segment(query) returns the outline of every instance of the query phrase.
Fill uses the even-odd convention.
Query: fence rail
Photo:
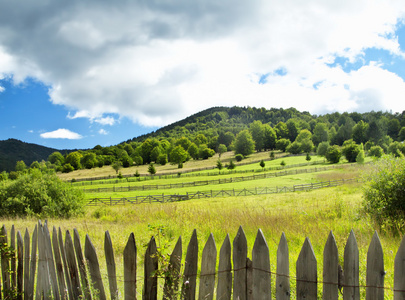
[[[304,184],[287,187],[288,186],[280,187],[258,187],[251,189],[214,190],[191,192],[187,192],[183,194],[164,194],[164,193],[156,195],[141,195],[130,197],[125,197],[115,198],[111,197],[101,198],[93,198],[88,201],[87,206],[107,205],[111,206],[116,205],[151,203],[163,203],[188,200],[205,198],[226,197],[232,196],[236,197],[240,196],[261,195],[281,193],[306,191],[330,187],[334,187],[349,183],[361,182],[359,178],[353,178],[351,179],[344,179]]]
[[[334,234],[330,232],[323,251],[323,278],[319,280],[317,260],[310,241],[307,237],[296,260],[296,276],[290,276],[289,253],[287,239],[283,232],[278,245],[276,261],[271,269],[268,245],[262,231],[258,230],[250,258],[248,256],[247,241],[243,228],[240,227],[232,243],[229,236],[226,236],[218,253],[214,236],[211,234],[204,246],[201,259],[199,259],[199,248],[196,229],[194,230],[187,248],[184,261],[182,257],[183,249],[181,236],[178,240],[171,254],[168,266],[159,265],[158,250],[154,237],[149,241],[145,254],[140,254],[135,241],[135,235],[131,233],[123,251],[123,275],[117,276],[112,239],[106,230],[104,246],[108,281],[103,281],[96,249],[92,243],[90,237],[86,235],[83,252],[78,231],[74,228],[72,236],[67,230],[63,241],[62,231],[53,227],[52,238],[46,223],[38,222],[31,236],[27,229],[23,238],[20,230],[16,233],[12,225],[9,244],[12,251],[2,252],[1,258],[3,298],[9,300],[10,292],[14,292],[17,299],[108,299],[118,299],[122,294],[124,299],[136,299],[138,289],[142,289],[142,299],[157,299],[159,282],[163,287],[163,299],[196,299],[232,299],[271,299],[275,294],[275,299],[289,299],[295,294],[296,299],[318,299],[319,292],[318,285],[322,286],[322,299],[333,300],[338,298],[340,289],[343,294],[343,299],[360,299],[360,290],[365,289],[366,299],[384,299],[385,290],[391,289],[383,285],[386,272],[394,272],[393,299],[405,299],[405,239],[403,238],[395,257],[394,270],[386,270],[384,266],[383,250],[377,232],[373,236],[368,249],[367,256],[365,286],[360,285],[360,271],[359,250],[353,229],[350,233],[345,246],[343,266],[339,265],[339,254]],[[3,224],[1,237],[2,249],[8,242],[7,231]],[[137,259],[140,255],[143,262],[143,274],[138,273]],[[123,277],[124,289],[118,291],[117,278]],[[159,278],[159,270],[166,266],[169,271]],[[111,294],[107,296],[105,287],[107,283]],[[275,276],[275,286],[272,282],[271,276]],[[295,284],[295,291],[290,290]]]
[[[84,178],[77,178],[69,181],[74,185],[92,185],[92,181],[97,181],[97,184],[102,184],[104,179],[106,184],[112,181],[117,183],[122,181],[122,179],[118,179],[118,175],[113,176],[109,175],[110,176],[103,176]],[[195,172],[217,169],[217,166],[211,166],[205,167],[192,169],[188,170],[183,170],[181,173],[183,177],[188,176],[194,177],[197,176],[216,176],[219,174],[217,172],[199,173],[195,174]],[[165,179],[177,177],[180,171],[162,171],[159,175],[141,174],[139,175],[145,180],[154,178]],[[288,165],[283,167],[279,166],[264,168],[265,171],[272,170],[278,170],[280,169],[298,167],[308,165],[312,165],[323,164],[325,161],[314,161],[300,164]],[[264,170],[253,169],[249,170],[230,170],[225,172],[229,174],[240,173],[258,172],[262,172]],[[138,177],[133,174],[123,174],[122,177],[127,181],[138,181]],[[236,163],[236,166],[241,166],[251,164],[258,163],[262,160],[256,160],[254,161],[244,162],[240,162]],[[286,155],[284,156],[278,156],[280,157],[299,156],[303,155]],[[192,173],[194,174],[187,174]]]
[[[144,191],[151,190],[170,189],[201,186],[210,185],[215,185],[231,183],[248,181],[264,179],[299,174],[320,172],[336,168],[335,166],[330,166],[326,167],[318,167],[307,169],[302,169],[288,170],[277,172],[256,174],[248,176],[244,176],[225,178],[221,178],[213,180],[204,180],[188,182],[172,183],[169,184],[143,185],[113,186],[113,187],[92,188],[82,189],[86,193],[116,192]]]

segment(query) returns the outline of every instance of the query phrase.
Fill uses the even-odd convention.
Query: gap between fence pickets
[[[317,261],[310,240],[306,238],[296,262],[296,278],[289,276],[289,253],[286,235],[282,233],[277,251],[276,273],[271,271],[268,246],[262,230],[258,230],[252,251],[252,260],[248,259],[247,240],[243,228],[240,226],[231,246],[229,235],[226,236],[220,250],[218,265],[216,243],[211,233],[202,251],[200,274],[198,270],[198,241],[195,229],[188,244],[184,265],[184,270],[181,283],[180,275],[183,239],[179,238],[170,257],[169,268],[173,273],[165,273],[163,293],[163,299],[171,299],[180,293],[183,299],[195,299],[198,290],[199,299],[213,299],[214,295],[219,299],[262,299],[268,299],[271,294],[271,274],[276,276],[275,299],[291,299],[290,280],[296,280],[296,299],[317,299],[318,283],[323,285],[323,299],[338,299],[339,292],[347,299],[360,299],[360,288],[366,288],[366,299],[384,299],[384,278],[385,274],[382,245],[376,231],[372,237],[367,254],[366,286],[359,287],[359,252],[355,235],[352,229],[344,249],[344,263],[343,268],[339,265],[337,245],[332,231],[328,236],[323,253],[323,281],[317,279]],[[16,233],[12,225],[9,245],[5,225],[1,229],[0,244],[15,250],[18,255],[7,257],[7,251],[2,251],[1,259],[3,298],[7,299],[7,291],[16,290],[17,299],[34,299],[34,281],[36,279],[35,298],[51,299],[106,298],[100,267],[95,249],[88,234],[85,239],[84,257],[82,250],[79,233],[74,229],[74,240],[67,229],[64,244],[61,231],[53,228],[52,243],[47,224],[39,221],[33,232],[31,243],[31,257],[29,257],[30,249],[30,236],[27,228],[23,240],[20,231]],[[152,237],[145,252],[142,294],[144,299],[156,299],[158,291],[158,278],[159,270],[156,240]],[[136,262],[137,250],[134,234],[132,232],[124,249],[124,299],[135,299],[137,284]],[[394,299],[405,299],[405,239],[403,238],[396,254],[394,265]],[[117,299],[119,295],[112,241],[107,230],[104,244],[111,299]]]

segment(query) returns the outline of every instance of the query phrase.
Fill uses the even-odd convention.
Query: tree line
[[[80,169],[88,169],[110,165],[116,169],[130,167],[136,165],[155,164],[164,165],[168,163],[175,164],[180,168],[189,160],[207,159],[216,153],[220,155],[227,151],[234,151],[239,161],[256,151],[275,150],[295,154],[315,152],[319,155],[324,156],[331,162],[338,162],[341,156],[345,156],[350,163],[367,153],[374,156],[380,156],[384,153],[392,153],[397,156],[405,152],[403,141],[405,140],[405,115],[386,112],[352,113],[335,113],[318,116],[304,112],[300,112],[293,108],[287,109],[270,109],[246,107],[216,107],[202,112],[148,134],[133,139],[114,146],[104,147],[97,145],[92,149],[75,151],[63,154],[57,151],[53,152],[44,163],[35,161],[28,167],[33,168],[51,168],[59,172],[69,172]],[[27,168],[22,162],[17,162],[16,170]]]

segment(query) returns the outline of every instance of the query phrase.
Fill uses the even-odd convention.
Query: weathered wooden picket
[[[170,257],[170,261],[163,273],[159,262],[158,249],[152,236],[144,255],[142,275],[137,274],[137,262],[138,250],[133,232],[129,237],[123,253],[123,274],[124,288],[118,291],[116,268],[112,240],[107,230],[104,247],[109,282],[103,282],[97,254],[89,236],[86,235],[83,253],[78,231],[73,229],[73,238],[68,230],[63,243],[62,232],[54,227],[52,233],[52,240],[46,223],[39,222],[31,236],[27,229],[23,238],[20,232],[15,233],[14,226],[11,228],[9,245],[5,226],[2,227],[1,243],[2,295],[3,299],[10,299],[10,291],[15,291],[16,299],[116,299],[137,299],[137,289],[142,288],[142,299],[157,299],[160,292],[163,299],[255,299],[291,299],[291,286],[295,286],[295,299],[317,299],[321,293],[324,299],[338,299],[339,290],[343,289],[343,299],[360,299],[360,288],[366,288],[366,299],[384,299],[384,277],[385,273],[382,247],[377,233],[374,234],[367,253],[367,263],[366,286],[361,287],[359,283],[359,252],[354,232],[350,232],[344,251],[344,267],[339,266],[338,250],[333,233],[329,234],[323,253],[323,277],[321,282],[317,276],[317,261],[310,240],[306,238],[296,263],[296,277],[291,277],[289,273],[289,253],[286,236],[282,234],[277,251],[276,273],[271,271],[268,246],[262,231],[258,230],[252,251],[252,257],[248,258],[247,241],[242,226],[238,231],[232,243],[228,234],[219,250],[219,260],[217,264],[217,246],[211,233],[203,249],[200,261],[198,257],[199,249],[197,234],[194,230],[187,248],[185,259],[182,263],[182,241],[180,236]],[[405,299],[405,239],[403,239],[395,257],[394,276],[394,299]],[[4,251],[9,247],[16,250],[16,255],[10,255],[11,251]],[[277,277],[275,286],[271,285],[271,275]],[[106,294],[105,284],[108,284],[110,293]],[[141,288],[139,277],[143,277],[143,285]],[[318,284],[323,284],[322,293],[318,287]],[[202,263],[198,269],[198,261]],[[164,287],[159,291],[158,286]]]

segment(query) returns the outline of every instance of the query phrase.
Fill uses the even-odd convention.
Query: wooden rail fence
[[[131,233],[123,251],[123,290],[118,290],[116,267],[111,237],[106,230],[104,247],[108,278],[108,282],[103,281],[97,254],[89,236],[86,236],[83,250],[77,229],[73,230],[73,238],[68,230],[63,241],[62,231],[53,227],[52,239],[46,223],[38,222],[31,237],[27,229],[23,237],[19,230],[16,234],[13,225],[11,229],[9,249],[15,249],[16,255],[10,255],[14,251],[4,251],[8,242],[7,231],[3,224],[1,240],[2,297],[9,300],[12,291],[17,299],[136,299],[138,289],[142,289],[142,299],[158,299],[158,293],[162,295],[162,299],[266,299],[316,299],[320,298],[330,300],[338,299],[340,290],[344,299],[360,299],[360,289],[365,289],[366,299],[384,299],[385,290],[384,277],[387,271],[384,266],[383,250],[377,232],[373,236],[368,249],[367,258],[365,286],[360,286],[359,269],[359,251],[353,229],[349,235],[344,250],[344,259],[343,266],[339,265],[338,249],[333,233],[330,232],[323,251],[323,278],[319,280],[317,261],[311,242],[307,237],[296,261],[296,276],[290,276],[289,253],[287,239],[283,232],[277,250],[277,259],[273,268],[276,272],[271,271],[268,245],[262,231],[258,230],[250,258],[248,256],[247,240],[243,228],[240,227],[232,243],[228,234],[225,238],[219,252],[219,261],[217,265],[218,251],[212,233],[203,247],[201,260],[199,256],[199,248],[196,230],[194,230],[187,248],[185,259],[182,258],[182,238],[179,238],[170,256],[170,261],[166,268],[170,272],[158,273],[165,266],[159,265],[158,250],[154,236],[149,242],[144,254],[139,253],[135,240],[135,235]],[[405,239],[403,239],[395,256],[393,294],[395,299],[405,299]],[[143,256],[143,274],[138,274],[138,256]],[[275,285],[271,283],[271,276],[275,276]],[[162,290],[158,292],[158,286],[163,286]],[[107,283],[109,288],[106,293]]]
[[[83,189],[84,193],[118,192],[141,191],[153,190],[166,189],[170,189],[201,186],[210,185],[215,185],[239,182],[249,181],[256,180],[279,177],[291,175],[304,174],[320,172],[336,168],[333,166],[329,166],[327,167],[318,167],[307,169],[302,169],[286,170],[278,172],[256,174],[248,176],[241,176],[237,177],[223,178],[212,180],[204,180],[189,182],[172,183],[168,184],[142,185],[138,185],[118,186],[98,188]]]
[[[157,195],[141,195],[130,197],[125,197],[115,198],[111,197],[103,198],[94,198],[89,200],[87,206],[107,205],[111,206],[116,205],[151,203],[163,203],[187,200],[207,198],[224,197],[234,196],[233,197],[270,194],[293,192],[306,191],[330,187],[334,187],[349,183],[360,182],[360,178],[354,178],[350,179],[344,179],[311,183],[291,186],[277,187],[258,187],[250,189],[215,190],[192,192],[187,192],[183,194],[164,194],[164,193]]]

